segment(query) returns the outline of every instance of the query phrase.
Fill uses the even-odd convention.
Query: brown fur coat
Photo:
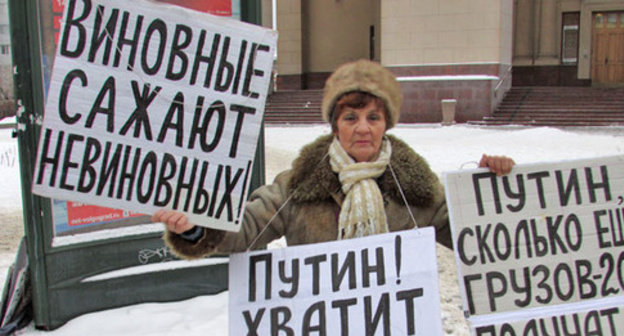
[[[292,169],[280,173],[272,184],[261,187],[252,193],[245,209],[243,224],[240,232],[236,233],[205,229],[203,237],[194,244],[171,232],[166,232],[164,238],[174,253],[185,258],[197,258],[216,252],[227,252],[244,251],[260,235],[252,248],[263,246],[276,239],[285,236],[288,245],[295,245],[331,241],[337,239],[338,217],[342,201],[344,197],[338,177],[331,169],[327,153],[333,135],[325,135],[303,148],[299,156],[293,163]],[[387,135],[392,145],[392,154],[390,163],[403,190],[406,199],[419,226],[435,226],[437,241],[451,248],[451,237],[447,210],[442,186],[424,159],[417,154],[406,144],[395,137]],[[390,231],[413,229],[414,225],[391,171],[387,169],[385,173],[377,180],[384,199],[386,213]],[[270,224],[269,228],[263,230],[281,206],[282,207]]]

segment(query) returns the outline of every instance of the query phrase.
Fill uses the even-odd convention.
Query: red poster
[[[60,35],[60,29],[64,6],[66,0],[52,0],[53,25],[55,44],[58,44],[58,40]]]
[[[176,5],[210,14],[229,17],[232,16],[232,0],[158,0],[158,1]],[[58,44],[58,40],[60,33],[60,28],[64,7],[66,0],[52,0],[53,24],[55,43]]]
[[[180,6],[210,14],[222,16],[232,16],[232,0],[167,0],[159,0],[159,1],[177,5]]]
[[[73,202],[67,202],[67,210],[68,226],[72,227],[77,226],[114,221],[133,217],[144,216],[143,214],[116,209],[102,207]]]

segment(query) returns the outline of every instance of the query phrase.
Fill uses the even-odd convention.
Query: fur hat
[[[325,83],[324,93],[322,103],[322,116],[325,121],[331,123],[333,110],[337,100],[344,94],[355,91],[363,91],[374,95],[380,98],[384,101],[388,113],[387,128],[392,128],[397,122],[399,118],[402,101],[402,93],[400,85],[395,77],[392,73],[377,62],[362,59],[342,65],[335,70]]]

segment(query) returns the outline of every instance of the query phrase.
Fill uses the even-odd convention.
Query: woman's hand
[[[152,217],[152,222],[161,222],[165,224],[168,230],[176,234],[180,234],[193,228],[195,225],[188,222],[187,216],[182,213],[175,211],[171,210],[167,210],[161,209],[156,212]]]
[[[508,157],[504,156],[491,156],[484,154],[483,155],[479,163],[479,167],[487,167],[492,172],[499,176],[508,174],[512,168],[515,164],[514,160]]]

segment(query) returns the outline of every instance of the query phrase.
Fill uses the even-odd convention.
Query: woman
[[[449,222],[442,185],[424,160],[402,141],[385,133],[398,122],[402,99],[401,88],[394,75],[377,63],[365,59],[340,66],[327,80],[322,105],[322,116],[332,127],[332,134],[320,137],[302,149],[292,168],[279,174],[273,183],[259,188],[252,193],[246,206],[241,230],[237,233],[227,232],[195,226],[180,212],[161,210],[154,214],[152,221],[166,223],[165,241],[174,253],[186,258],[198,258],[211,253],[241,251],[263,246],[275,239],[285,236],[289,245],[305,244],[360,237],[372,234],[409,229],[417,226],[435,226],[437,241],[448,247],[452,246]],[[479,165],[499,174],[508,174],[514,163],[510,158],[484,155]]]

